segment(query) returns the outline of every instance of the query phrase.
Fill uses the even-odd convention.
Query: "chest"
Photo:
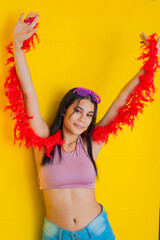
[[[55,161],[53,165],[55,168],[56,169],[60,171],[66,168],[67,169],[71,169],[69,170],[76,173],[76,169],[79,168],[79,170],[83,171],[84,169],[93,167],[93,165],[90,159],[89,158],[87,162],[86,159],[86,155],[89,157],[87,149],[87,143],[86,138],[83,138],[82,143],[83,147],[83,152],[81,148],[81,152],[78,145],[77,147],[77,144],[75,149],[65,147],[64,145],[62,152],[61,150],[62,156],[62,160],[61,162],[62,164],[57,163],[58,156],[55,157]],[[43,146],[42,148],[39,152],[38,148],[33,149],[34,153],[35,160],[38,173],[40,173],[40,172],[43,167],[43,166],[39,164],[42,162],[45,153],[45,149]],[[95,145],[92,143],[92,152],[94,160],[96,161],[99,151],[99,149],[95,149],[97,148],[93,146]],[[77,155],[81,156],[81,158],[79,159],[77,159]],[[52,172],[55,171],[53,172],[57,171],[52,169]]]

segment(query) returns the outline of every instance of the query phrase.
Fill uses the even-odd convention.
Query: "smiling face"
[[[79,105],[77,100],[72,104],[69,106],[64,115],[63,126],[63,132],[66,131],[71,134],[79,135],[83,133],[89,126],[92,121],[92,120],[94,113],[94,104],[88,99],[84,99],[80,100]]]

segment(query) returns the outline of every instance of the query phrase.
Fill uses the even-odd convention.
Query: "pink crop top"
[[[75,150],[71,152],[65,152],[63,148],[61,146],[61,149],[62,159],[59,158],[58,149],[58,145],[55,146],[55,148],[53,164],[46,164],[45,166],[41,167],[39,174],[38,179],[40,190],[44,189],[55,188],[95,188],[96,174],[93,164],[91,161],[88,153],[84,146],[81,135],[79,136],[77,140],[77,145]]]

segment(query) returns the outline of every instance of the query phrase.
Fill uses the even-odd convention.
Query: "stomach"
[[[46,210],[46,214],[45,217],[50,221],[62,228],[71,231],[78,231],[85,227],[95,218],[100,214],[102,210],[100,204],[96,201],[95,194],[95,189],[83,188],[66,188],[60,189],[56,188],[58,189],[46,189],[42,190],[44,198]]]

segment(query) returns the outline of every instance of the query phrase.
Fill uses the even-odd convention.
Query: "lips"
[[[73,124],[79,129],[83,129],[85,127],[79,126],[81,125]]]

